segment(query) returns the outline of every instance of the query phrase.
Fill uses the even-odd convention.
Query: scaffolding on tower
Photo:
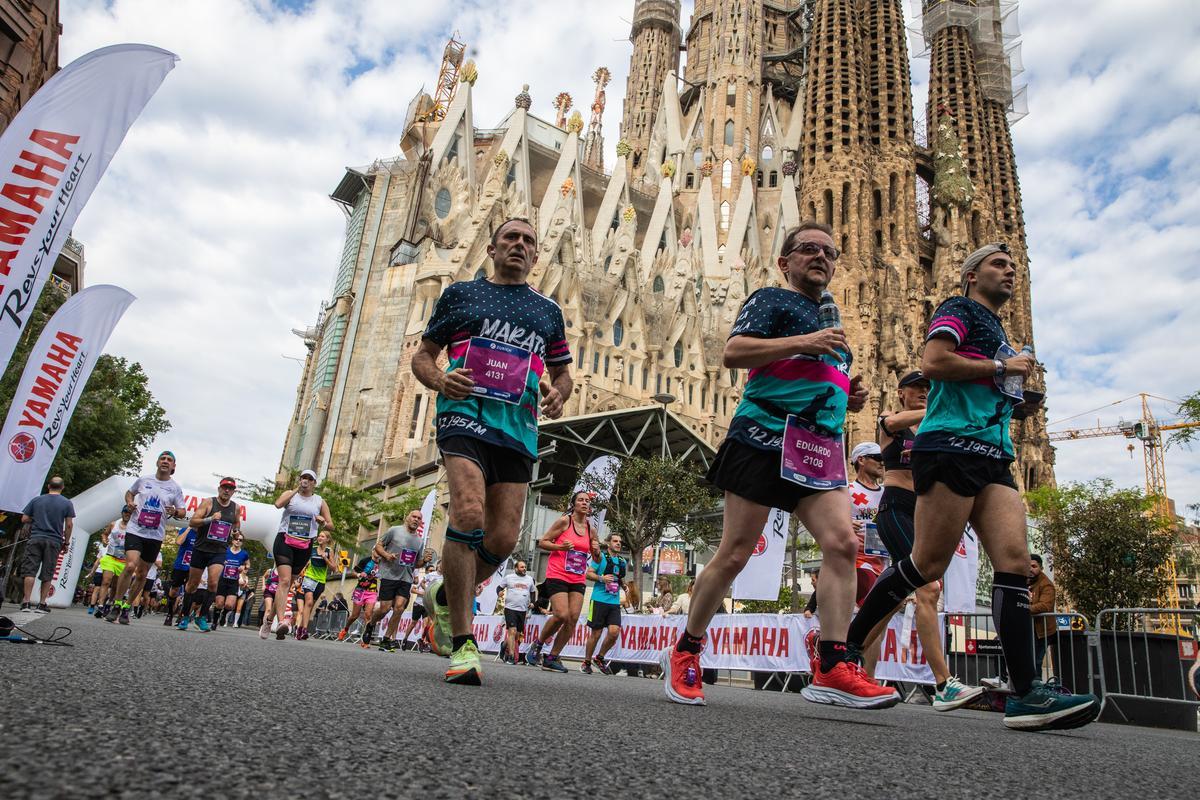
[[[459,83],[459,71],[462,65],[465,52],[465,44],[457,39],[458,34],[456,30],[444,48],[440,71],[432,105],[419,116],[420,121],[434,122],[443,120],[454,97]]]

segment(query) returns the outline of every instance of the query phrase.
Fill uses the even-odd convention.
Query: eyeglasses
[[[786,257],[792,253],[797,252],[807,256],[813,256],[823,252],[826,257],[829,261],[836,261],[841,255],[840,251],[836,248],[809,241],[805,241],[799,243],[795,246],[781,254],[781,257]]]

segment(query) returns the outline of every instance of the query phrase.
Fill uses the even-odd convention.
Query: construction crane
[[[1145,470],[1146,492],[1151,499],[1154,513],[1159,517],[1171,522],[1164,461],[1162,432],[1196,427],[1200,427],[1200,422],[1182,421],[1161,424],[1153,415],[1149,402],[1150,395],[1141,392],[1142,415],[1140,420],[1132,421],[1120,420],[1116,426],[1098,426],[1091,428],[1062,430],[1048,433],[1048,437],[1051,442],[1079,440],[1111,436],[1122,436],[1128,439],[1136,439],[1142,442]],[[1173,553],[1163,567],[1167,583],[1166,596],[1159,599],[1164,608],[1180,609],[1175,558]],[[1128,447],[1132,455],[1134,446],[1131,442]]]
[[[438,81],[432,100],[432,105],[423,111],[418,117],[418,121],[436,122],[444,119],[456,92],[459,81],[459,71],[462,65],[465,51],[465,44],[457,40],[457,30],[451,37],[444,49]]]

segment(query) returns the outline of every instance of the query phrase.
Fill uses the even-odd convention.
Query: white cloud
[[[595,66],[606,65],[613,73],[604,125],[610,159],[616,141],[629,59],[628,26],[634,2],[399,3],[387,0],[351,3],[316,0],[293,12],[260,0],[63,0],[62,62],[105,44],[141,40],[176,51],[182,58],[128,138],[74,230],[88,248],[88,283],[112,282],[129,288],[140,297],[114,336],[109,350],[142,361],[175,427],[160,443],[178,451],[184,480],[203,484],[211,473],[270,475],[276,467],[299,373],[300,342],[288,330],[309,324],[326,296],[341,249],[343,215],[326,197],[345,167],[395,155],[406,104],[420,86],[433,87],[444,40],[456,29],[479,65],[474,122],[483,128],[500,122],[523,83],[529,83],[536,115],[551,117],[550,100],[565,89],[587,118]],[[1200,191],[1200,19],[1169,0],[1099,0],[1086,4],[1027,2],[1020,7],[1031,114],[1014,127],[1035,284],[1034,308],[1040,355],[1049,365],[1051,418],[1060,419],[1144,390],[1172,398],[1200,389],[1195,343],[1200,337]],[[1142,483],[1140,455],[1131,462],[1122,441],[1102,439],[1061,445],[1058,474],[1062,482],[1107,475],[1126,485]],[[1200,468],[1194,453],[1173,449],[1167,454],[1171,493],[1186,503],[1200,501]],[[913,69],[915,106],[923,117],[928,65],[918,60]],[[1106,424],[1137,409],[1124,406],[1099,415]]]

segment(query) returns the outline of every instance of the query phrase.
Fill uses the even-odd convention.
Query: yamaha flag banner
[[[14,395],[0,439],[5,449],[0,456],[0,510],[21,511],[28,501],[39,494],[83,389],[114,327],[135,297],[117,286],[97,285],[83,290],[67,300],[51,318],[33,348],[20,383]]]
[[[976,612],[976,590],[979,568],[979,549],[978,536],[969,524],[943,576],[944,598],[944,609],[946,613],[965,613],[972,614]]]
[[[735,579],[732,588],[732,596],[736,599],[777,601],[779,594],[789,526],[789,514],[778,509],[773,509],[747,564]]]
[[[24,106],[0,138],[0,366],[6,367],[68,234],[133,123],[178,60],[173,53],[147,45],[123,44],[99,49],[77,59],[53,76]]]

